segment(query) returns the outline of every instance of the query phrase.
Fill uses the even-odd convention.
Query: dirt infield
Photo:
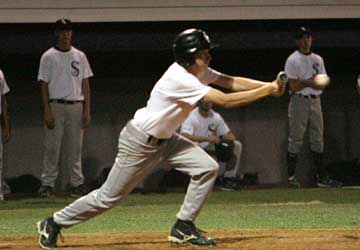
[[[174,249],[178,250],[187,249],[193,249],[236,250],[240,249],[253,250],[277,250],[281,249],[292,250],[332,250],[356,250],[360,249],[360,229],[316,229],[312,230],[235,230],[213,231],[207,233],[216,238],[218,243],[216,247],[195,247],[188,245],[175,245],[167,242],[167,233],[124,233],[94,234],[65,234],[65,243],[59,243],[59,249],[70,250],[151,250]],[[0,250],[28,250],[39,249],[37,242],[37,237],[0,237]]]

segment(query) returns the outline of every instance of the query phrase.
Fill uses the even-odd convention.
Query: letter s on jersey
[[[71,64],[72,71],[71,72],[72,76],[76,77],[79,76],[80,71],[79,67],[80,63],[79,61],[72,61]]]

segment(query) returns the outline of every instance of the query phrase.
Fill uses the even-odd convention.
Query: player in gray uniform
[[[115,161],[106,181],[100,188],[77,200],[63,209],[54,213],[52,217],[39,221],[37,225],[40,246],[47,249],[56,246],[57,237],[61,228],[68,228],[92,218],[121,203],[133,188],[158,165],[165,161],[174,168],[192,177],[191,178],[183,203],[177,215],[177,220],[172,229],[169,236],[169,241],[177,243],[188,243],[198,245],[215,245],[215,239],[203,236],[194,223],[208,195],[211,191],[218,172],[218,163],[196,144],[190,140],[180,135],[176,131],[188,116],[198,101],[203,98],[208,102],[228,108],[243,106],[263,97],[271,95],[278,96],[284,93],[284,86],[276,81],[270,82],[263,82],[246,78],[229,76],[218,72],[208,67],[211,60],[210,50],[215,46],[204,31],[197,29],[188,29],[178,35],[174,42],[173,47],[175,61],[157,82],[152,91],[145,107],[138,110],[134,116],[121,131],[118,141],[118,152]],[[226,94],[208,86],[211,83],[230,89],[235,93]]]
[[[219,172],[218,176],[220,180],[220,189],[226,191],[232,191],[238,188],[237,184],[240,179],[240,161],[242,149],[242,145],[240,141],[236,140],[235,136],[231,131],[221,115],[212,109],[213,104],[205,102],[203,99],[198,102],[198,107],[193,110],[190,115],[181,126],[180,133],[189,139],[195,142],[208,153],[212,156],[216,158],[219,164]],[[229,153],[229,157],[222,155],[222,159],[217,157],[215,144],[216,146],[220,143],[227,143],[232,152]],[[224,159],[225,156],[228,159]],[[233,147],[230,146],[232,143]]]
[[[310,147],[312,154],[315,168],[316,182],[319,187],[331,187],[340,185],[341,184],[329,178],[322,161],[324,144],[323,135],[323,117],[320,97],[324,89],[328,86],[329,82],[320,82],[317,77],[321,74],[326,74],[324,62],[321,56],[311,51],[312,43],[312,33],[308,28],[300,27],[295,31],[295,38],[298,49],[291,54],[288,58],[285,65],[285,72],[289,79],[289,84],[291,95],[290,102],[288,108],[289,125],[288,148],[287,158],[288,168],[288,180],[291,186],[300,187],[300,183],[295,176],[295,171],[298,155],[303,144],[303,138],[307,128],[309,131]]]
[[[10,130],[8,111],[8,104],[7,100],[6,95],[10,90],[7,84],[4,73],[0,70],[0,114],[2,118],[2,123],[0,123],[0,201],[4,200],[2,176],[3,162],[3,142],[5,143],[9,141],[11,135]]]
[[[70,20],[66,19],[61,19],[55,22],[55,29],[56,45],[45,52],[41,57],[38,78],[40,86],[44,116],[45,128],[45,146],[43,163],[44,167],[41,177],[42,185],[39,190],[39,194],[44,197],[51,197],[52,193],[59,170],[59,162],[62,154],[65,161],[64,166],[70,170],[70,182],[72,186],[72,195],[81,195],[84,178],[82,172],[81,165],[76,164],[79,158],[81,146],[80,139],[80,133],[81,127],[87,126],[91,120],[90,111],[90,90],[89,79],[93,74],[86,56],[84,53],[71,45],[72,39],[72,24]]]

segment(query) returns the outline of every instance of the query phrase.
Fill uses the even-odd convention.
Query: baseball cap
[[[55,23],[55,31],[70,30],[72,30],[73,29],[72,24],[72,22],[68,19],[63,18],[58,20]]]
[[[297,39],[301,38],[305,35],[310,35],[311,37],[312,33],[311,30],[309,28],[302,26],[300,27],[299,27],[295,30],[294,34],[294,38]]]

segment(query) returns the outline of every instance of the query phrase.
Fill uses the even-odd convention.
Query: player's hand
[[[2,131],[3,138],[3,142],[5,143],[9,142],[11,135],[11,129],[9,128],[3,128]]]
[[[91,115],[88,113],[84,113],[82,119],[82,127],[84,128],[88,127],[91,121]]]
[[[44,120],[45,124],[48,129],[54,129],[55,127],[55,120],[51,112],[46,112],[44,116]]]
[[[209,136],[208,139],[209,142],[214,143],[216,144],[220,142],[221,140],[219,136]]]

